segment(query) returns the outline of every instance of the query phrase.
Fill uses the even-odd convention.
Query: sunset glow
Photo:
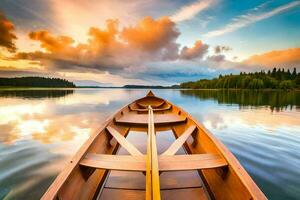
[[[289,69],[300,68],[300,25],[299,21],[300,13],[300,1],[285,0],[264,2],[259,0],[243,2],[237,5],[233,0],[214,0],[160,1],[153,0],[141,1],[134,0],[129,2],[113,0],[95,1],[88,1],[80,0],[75,2],[70,0],[62,1],[47,1],[29,0],[25,4],[18,0],[2,0],[0,7],[0,75],[5,77],[20,76],[45,76],[65,78],[79,85],[120,86],[128,84],[148,84],[166,85],[177,84],[184,81],[215,77],[220,74],[237,73],[241,71],[253,71],[278,67]]]

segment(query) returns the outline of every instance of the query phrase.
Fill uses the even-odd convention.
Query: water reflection
[[[148,90],[96,89],[76,89],[69,92],[65,90],[36,90],[0,91],[0,199],[39,199],[46,189],[68,160],[91,134],[110,116],[120,108],[132,101],[145,95]],[[236,156],[242,164],[270,199],[296,199],[300,194],[300,172],[297,168],[300,164],[300,114],[299,110],[300,104],[300,92],[272,92],[233,91],[165,90],[154,90],[155,94],[170,101],[184,109],[201,122],[227,146]],[[162,142],[164,138],[159,138],[158,142]]]
[[[47,92],[42,90],[34,90],[32,91],[10,91],[4,98],[0,98],[0,142],[8,144],[21,139],[30,139],[37,140],[44,143],[52,143],[58,141],[74,140],[74,137],[84,141],[100,124],[98,122],[104,121],[117,107],[114,106],[114,101],[118,100],[118,104],[123,103],[120,99],[124,98],[125,93],[121,91],[111,91],[105,90],[101,91],[85,90],[79,90],[74,93],[69,93],[68,90],[53,90]],[[23,94],[30,95],[33,99],[28,100],[10,97],[14,94],[17,98],[25,95]],[[55,98],[63,94],[73,94],[62,98]],[[52,99],[44,99],[45,95],[52,96]]]
[[[180,90],[181,94],[184,95],[193,96],[203,100],[210,99],[216,100],[220,104],[239,104],[240,108],[249,107],[255,107],[268,106],[273,112],[273,110],[277,111],[296,108],[299,109],[300,107],[300,92],[294,91],[264,91],[242,90]]]
[[[30,90],[0,91],[0,195],[0,199],[39,199],[56,176],[62,169],[68,160],[65,158],[70,158],[90,135],[115,111],[129,101],[132,100],[128,94],[135,94],[122,91],[112,90],[82,90]]]

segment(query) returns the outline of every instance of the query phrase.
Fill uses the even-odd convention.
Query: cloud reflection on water
[[[94,131],[110,116],[117,110],[133,100],[143,96],[148,92],[144,90],[97,89],[77,89],[63,96],[53,95],[53,91],[44,93],[46,95],[37,95],[32,92],[14,95],[0,95],[0,172],[0,195],[10,199],[22,199],[29,196],[35,199],[40,197],[68,160]],[[283,177],[294,187],[300,184],[298,179],[293,178],[298,176],[300,172],[295,171],[293,165],[297,164],[297,156],[299,151],[300,131],[299,92],[286,94],[282,93],[244,94],[217,92],[168,90],[155,90],[154,93],[180,106],[201,122],[214,134],[225,143],[255,180],[270,197],[288,197],[297,193],[297,191],[289,193],[279,186]],[[270,165],[276,169],[273,174],[269,170]],[[40,96],[40,98],[31,98],[27,95]],[[39,177],[32,181],[29,176]],[[274,180],[268,178],[272,175]],[[278,193],[274,192],[274,187]],[[286,162],[282,163],[283,158]]]

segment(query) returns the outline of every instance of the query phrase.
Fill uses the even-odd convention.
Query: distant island
[[[300,89],[300,73],[297,73],[296,68],[293,69],[293,72],[290,72],[290,70],[285,71],[284,69],[277,69],[275,68],[271,71],[266,71],[268,72],[263,71],[263,70],[259,72],[249,73],[242,72],[238,75],[219,75],[219,77],[211,80],[206,79],[202,79],[194,82],[185,82],[180,84],[180,88],[189,89]]]
[[[75,84],[67,80],[58,78],[35,77],[17,77],[15,78],[0,78],[0,87],[51,87],[68,88],[72,88],[76,87]]]

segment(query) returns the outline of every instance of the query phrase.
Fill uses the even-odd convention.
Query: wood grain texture
[[[159,200],[161,199],[160,192],[160,184],[158,160],[157,147],[155,131],[153,111],[150,105],[149,108],[149,121],[148,128],[149,126],[148,132],[151,136],[151,166],[152,184],[152,199],[155,200]]]
[[[152,162],[151,147],[152,149],[151,138],[152,136],[150,132],[151,131],[150,128],[149,124],[153,123],[152,122],[150,117],[150,111],[148,108],[148,130],[147,135],[148,133],[147,142],[147,147],[146,164],[146,200],[152,200]]]
[[[101,169],[117,170],[132,171],[146,171],[146,160],[144,155],[140,156],[117,155],[96,154],[90,153],[85,156],[85,158],[80,161],[80,165],[83,166]]]
[[[175,140],[176,141],[172,143],[172,145],[161,155],[175,155],[176,153],[182,146],[189,136],[196,130],[196,126],[195,125],[191,125],[182,135]]]
[[[125,114],[118,118],[115,119],[117,123],[127,124],[132,125],[143,125],[147,126],[148,124],[148,115],[146,114]],[[155,125],[159,125],[177,123],[184,122],[186,119],[186,117],[175,114],[156,114],[154,117],[154,121]]]
[[[198,174],[197,170],[191,170],[189,171],[175,171],[165,172],[160,175],[160,186],[161,190],[168,189],[192,188],[198,187],[202,187],[201,179]],[[145,175],[139,172],[125,171],[111,171],[109,177],[106,182],[105,187],[114,188],[124,189],[141,190],[146,190],[146,184]]]
[[[170,189],[172,190],[163,190],[161,191],[162,197],[163,200],[187,200],[185,199],[192,200],[208,200],[205,193],[204,189],[201,187],[197,188],[185,188],[176,190]],[[145,198],[145,191],[141,190],[120,189],[110,188],[104,188],[104,189],[99,199],[100,200],[121,200],[119,199],[126,200],[144,200]]]
[[[265,196],[231,152],[202,125],[191,116],[183,110],[167,101],[150,94],[150,95],[140,99],[123,108],[103,124],[99,131],[92,135],[70,161],[65,168],[55,180],[41,199],[79,199],[94,199],[98,191],[104,188],[100,197],[106,197],[110,199],[144,199],[146,193],[146,199],[203,199],[207,198],[199,191],[207,187],[212,198],[226,200],[234,199],[239,200],[249,199],[266,200]],[[108,175],[109,169],[118,170],[129,170],[146,171],[146,191],[140,191],[119,189],[121,190],[105,188],[105,180]],[[182,188],[176,187],[166,190],[159,187],[164,185],[158,173],[160,171],[171,171],[165,172],[160,176],[179,170],[196,169],[203,181],[205,186],[194,188]],[[155,131],[164,131],[166,130],[172,130],[177,139],[163,155],[159,156],[157,155]],[[129,129],[132,130],[148,132],[147,155],[143,155],[130,143],[125,138],[128,133]],[[121,157],[115,157],[120,143],[133,156]],[[152,110],[146,115],[130,109],[130,105],[134,105],[138,109],[146,109],[150,105]],[[189,155],[174,155],[182,144]],[[153,109],[164,109],[166,105],[171,105],[170,109],[153,113]],[[177,184],[178,179],[175,179],[173,185]],[[193,130],[192,131],[192,127],[197,127]]]
[[[123,136],[117,131],[113,128],[109,126],[107,127],[106,128],[111,135],[116,139],[121,146],[127,150],[130,154],[134,156],[143,155],[136,147],[126,140],[127,139]]]
[[[147,109],[149,105],[150,107],[151,105],[152,109],[161,107],[165,102],[166,101],[160,98],[148,96],[148,97],[140,99],[142,100],[138,100],[137,99],[136,104],[142,108],[146,108]]]
[[[159,156],[159,170],[162,171],[182,171],[186,170],[203,169],[209,169],[216,168],[225,167],[228,165],[225,159],[219,155],[215,154],[196,154],[192,155],[183,155],[163,156]]]
[[[164,111],[170,110],[172,106],[169,104],[165,104],[167,105],[154,109],[153,108],[153,112]],[[148,109],[144,108],[135,108],[134,106],[130,105],[129,107],[131,111],[146,112],[148,112]]]

